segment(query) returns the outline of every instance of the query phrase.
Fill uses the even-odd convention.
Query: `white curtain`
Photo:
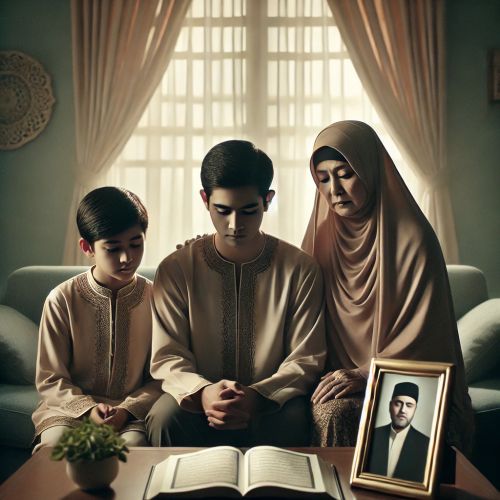
[[[328,0],[338,27],[363,85],[394,139],[421,181],[423,188],[419,201],[421,207],[434,228],[440,241],[447,263],[458,263],[458,252],[454,221],[448,186],[448,172],[446,165],[445,107],[446,103],[444,37],[444,0]]]
[[[129,188],[144,200],[150,215],[144,263],[153,266],[174,249],[176,244],[195,235],[214,231],[198,193],[200,187],[199,173],[202,158],[213,145],[223,140],[235,138],[249,139],[269,154],[276,168],[273,187],[278,192],[264,219],[263,230],[300,246],[313,205],[315,186],[310,176],[308,162],[315,137],[323,127],[337,120],[350,118],[367,121],[377,130],[400,168],[405,168],[401,158],[364,91],[325,0],[296,1],[270,0],[193,0],[167,71],[131,138],[110,171],[108,183]],[[407,169],[402,172],[411,189],[417,188],[415,176]]]
[[[73,0],[71,5],[73,58],[74,99],[75,107],[77,171],[74,191],[68,221],[64,257],[64,264],[82,263],[81,253],[78,248],[78,234],[75,222],[76,209],[81,198],[90,190],[102,183],[107,171],[123,148],[137,124],[166,69],[190,2],[185,0],[107,0]]]

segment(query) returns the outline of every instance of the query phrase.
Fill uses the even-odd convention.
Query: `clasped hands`
[[[120,407],[114,407],[104,403],[100,403],[91,409],[89,417],[92,421],[98,424],[107,424],[112,426],[117,431],[122,429],[129,419],[130,413],[126,410]]]
[[[201,393],[201,403],[210,427],[220,430],[234,430],[247,428],[251,419],[257,412],[263,398],[258,392],[251,388],[243,385],[235,381],[226,380],[222,380],[218,382],[204,387]]]
[[[349,370],[340,369],[328,373],[322,376],[318,385],[311,398],[313,404],[324,403],[332,399],[339,399],[346,396],[363,391],[366,386],[366,380],[358,369]]]

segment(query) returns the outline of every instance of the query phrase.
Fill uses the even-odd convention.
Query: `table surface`
[[[65,471],[65,461],[52,461],[49,456],[51,449],[45,447],[31,457],[26,463],[0,486],[0,499],[11,499],[15,500],[34,499],[49,500],[54,499],[75,500],[101,498],[140,500],[143,496],[151,466],[163,460],[171,453],[183,453],[196,450],[193,448],[132,448],[129,454],[127,463],[120,463],[120,471],[111,488],[97,495],[82,491],[70,480]],[[483,498],[500,499],[500,493],[461,453],[457,452],[456,475],[456,484],[441,486],[439,497],[461,499]],[[349,480],[354,448],[294,448],[295,450],[310,453],[316,453],[337,468],[345,498],[363,500],[396,497],[358,488],[351,488]]]

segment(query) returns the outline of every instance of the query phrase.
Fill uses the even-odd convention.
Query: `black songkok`
[[[408,396],[412,398],[418,403],[419,390],[419,386],[415,384],[410,382],[402,382],[397,384],[396,384],[393,391],[392,398],[393,399],[398,396]]]

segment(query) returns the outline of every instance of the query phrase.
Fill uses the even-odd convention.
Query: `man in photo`
[[[390,477],[418,482],[423,482],[429,443],[429,438],[414,428],[411,424],[417,409],[419,394],[419,387],[415,383],[407,382],[402,382],[395,385],[389,406],[391,424],[375,428],[368,463],[368,472]]]
[[[253,446],[259,444],[282,446],[305,446],[309,445],[310,411],[308,395],[321,374],[326,354],[323,284],[321,272],[315,261],[300,249],[261,231],[260,226],[275,192],[269,189],[273,176],[273,166],[270,158],[248,141],[232,140],[215,145],[205,156],[201,169],[201,198],[213,222],[215,233],[198,239],[166,257],[159,266],[153,285],[153,336],[151,372],[154,378],[161,380],[164,393],[152,408],[146,420],[151,442],[156,446],[211,446],[216,445]]]

